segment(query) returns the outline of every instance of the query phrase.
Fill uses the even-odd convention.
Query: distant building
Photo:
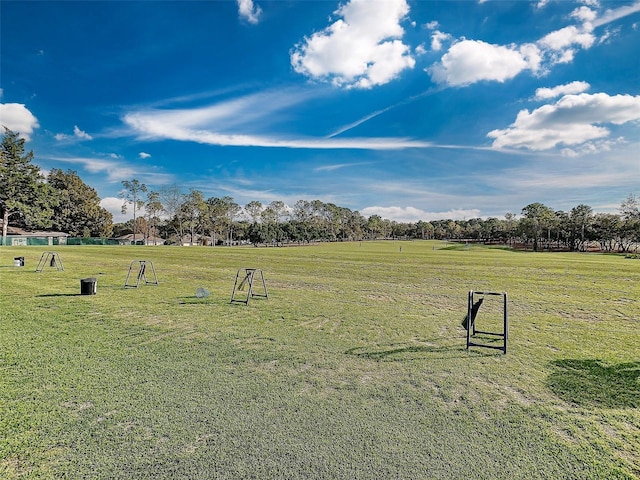
[[[46,231],[34,231],[28,232],[20,228],[8,226],[7,229],[6,246],[13,246],[44,245],[52,246],[57,245],[66,245],[69,234],[64,232]],[[0,237],[0,244],[2,244],[2,237]]]
[[[147,237],[143,234],[128,234],[116,238],[120,245],[165,245],[165,240],[160,237],[151,236]]]

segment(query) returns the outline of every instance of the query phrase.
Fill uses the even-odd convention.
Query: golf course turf
[[[434,241],[380,241],[335,243],[285,248],[64,246],[51,247],[64,263],[64,270],[48,267],[37,273],[36,266],[46,247],[0,247],[0,478],[371,479],[562,479],[639,478],[640,466],[640,261],[619,255],[519,252],[477,245],[467,246]],[[508,292],[509,331],[508,352],[478,347],[466,348],[465,318],[468,291]],[[247,304],[230,302],[235,276],[240,268],[262,269],[269,298],[251,298]],[[475,320],[481,330],[502,329],[502,296],[486,297]],[[153,261],[159,284],[123,288],[131,261]],[[97,278],[97,294],[80,295],[80,279]],[[25,267],[13,267],[13,258],[25,256]],[[198,287],[210,292],[206,297],[195,296]],[[489,336],[481,342],[502,342]]]

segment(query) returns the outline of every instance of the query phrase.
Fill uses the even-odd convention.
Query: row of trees
[[[534,203],[522,208],[520,216],[509,212],[501,219],[496,218],[460,220],[419,221],[414,223],[395,222],[376,215],[365,217],[356,211],[318,200],[299,200],[291,207],[278,200],[265,205],[258,201],[252,201],[241,207],[230,196],[206,198],[201,191],[193,189],[186,193],[178,186],[169,186],[153,192],[136,179],[122,182],[123,214],[132,209],[133,219],[126,223],[114,225],[112,214],[100,206],[100,200],[95,190],[84,183],[75,172],[53,169],[45,177],[33,162],[33,152],[25,153],[24,141],[15,133],[5,128],[0,155],[0,207],[3,241],[9,224],[28,229],[49,229],[67,232],[73,236],[90,236],[107,237],[133,233],[139,236],[169,238],[169,243],[230,244],[241,241],[255,243],[272,243],[351,240],[383,238],[461,239],[482,242],[500,242],[523,245],[534,250],[549,249],[585,250],[592,245],[598,245],[602,251],[628,251],[636,248],[640,241],[640,201],[632,194],[621,203],[620,214],[596,213],[588,205],[579,205],[567,212],[554,210],[541,203]]]
[[[347,241],[382,238],[450,239],[494,243],[518,244],[536,251],[544,249],[560,249],[572,251],[584,251],[595,245],[603,251],[628,251],[636,248],[640,242],[640,201],[632,194],[621,203],[620,214],[594,213],[590,206],[581,204],[567,212],[554,210],[541,203],[533,203],[523,208],[519,217],[508,212],[503,219],[496,218],[460,220],[419,221],[414,223],[395,222],[376,215],[365,217],[356,211],[318,200],[299,200],[290,208],[281,201],[274,201],[266,205],[254,200],[241,207],[230,196],[205,198],[201,191],[193,190],[184,195],[177,186],[164,188],[158,192],[148,192],[145,185],[135,180],[123,183],[125,206],[137,198],[137,210],[147,212],[128,224],[115,227],[170,239],[172,243],[186,240],[190,243],[217,245],[244,241],[254,243],[274,243],[324,241]],[[147,200],[140,198],[141,192],[147,192]]]

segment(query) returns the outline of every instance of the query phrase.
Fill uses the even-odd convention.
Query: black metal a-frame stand
[[[268,295],[262,270],[253,268],[242,268],[237,271],[230,303],[238,302],[248,304],[251,297],[259,297],[268,298]],[[258,276],[261,281],[262,287],[264,293],[260,294],[253,291],[254,282],[256,275]],[[248,286],[246,298],[236,298],[236,293],[243,290],[247,284]]]
[[[62,261],[58,253],[54,252],[44,252],[41,256],[36,269],[36,272],[42,272],[47,265],[57,269],[57,271],[64,271]]]
[[[139,284],[143,279],[145,285],[157,285],[159,284],[153,263],[152,261],[144,260],[133,260],[130,264],[125,283],[124,288],[138,288]],[[137,279],[135,283],[129,283],[130,277],[136,263],[139,269],[137,275]],[[147,279],[147,265],[149,265],[151,271],[152,279]]]
[[[472,346],[491,348],[500,350],[505,354],[507,353],[508,325],[507,292],[500,293],[492,292],[475,292],[471,289],[468,294],[468,303],[467,316],[463,325],[467,329],[466,346],[467,350]],[[487,295],[490,296],[503,296],[503,332],[490,332],[477,330],[475,320],[479,309]],[[491,335],[504,338],[502,346],[476,343],[471,339],[477,334]],[[481,296],[477,301],[476,296]]]

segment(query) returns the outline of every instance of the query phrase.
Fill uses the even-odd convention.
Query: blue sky
[[[241,206],[255,199],[265,204],[278,199],[291,206],[299,199],[324,201],[398,221],[503,216],[536,201],[563,211],[585,202],[597,212],[615,212],[630,193],[640,194],[640,1],[415,1],[409,0],[281,1],[241,0],[237,1],[72,1],[66,2],[4,1],[0,4],[1,24],[0,122],[25,137],[43,171],[54,168],[73,169],[96,190],[117,221],[122,221],[118,196],[123,180],[137,179],[156,191],[166,184],[201,190],[206,197],[230,195]]]

